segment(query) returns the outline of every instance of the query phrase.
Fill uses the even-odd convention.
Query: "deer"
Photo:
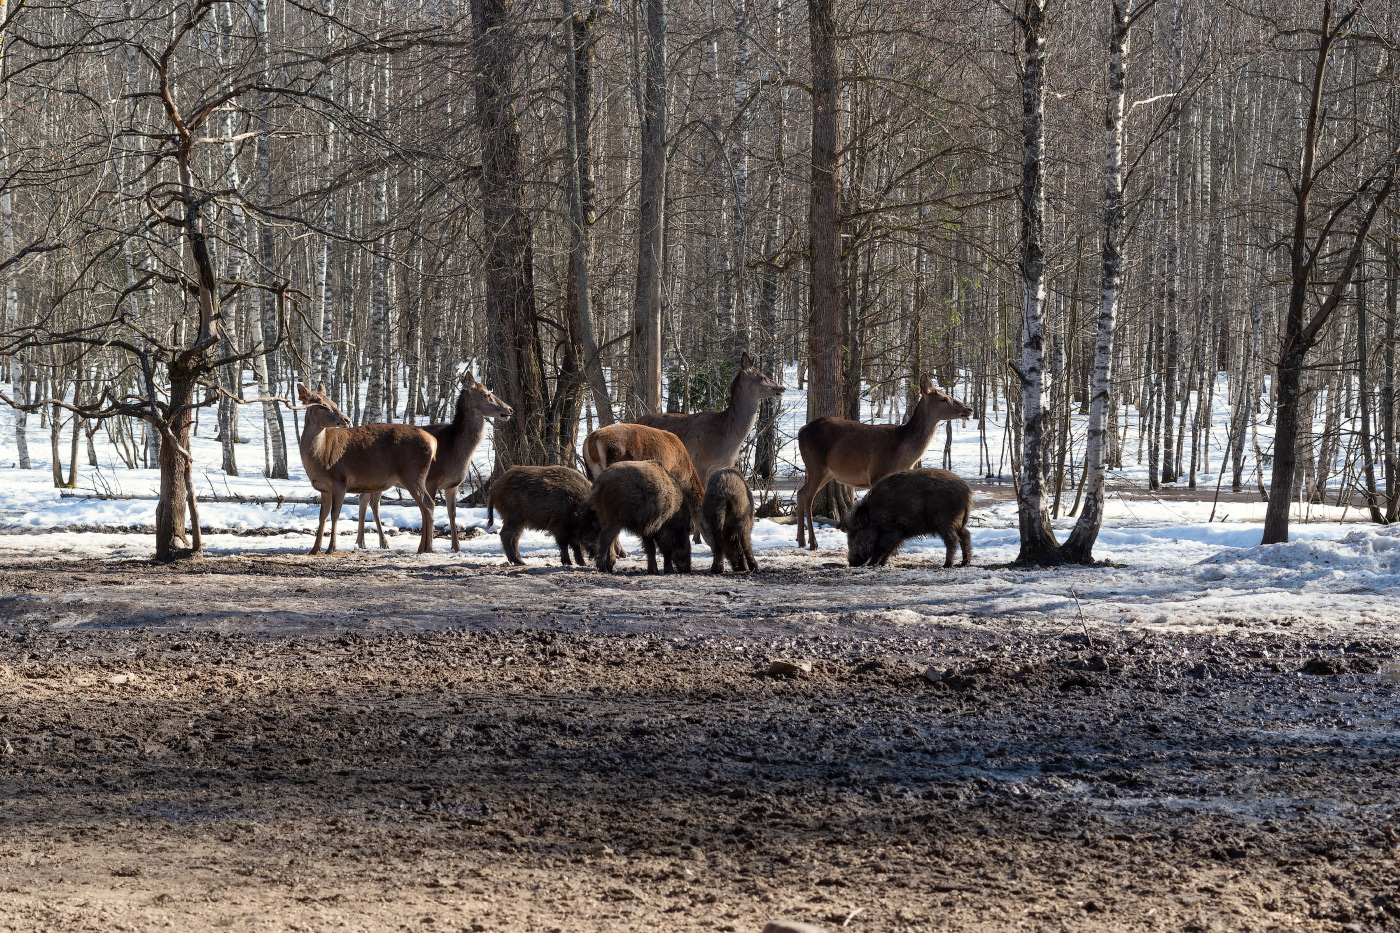
[[[797,494],[797,547],[806,545],[805,532],[811,530],[810,550],[818,550],[811,504],[830,479],[866,490],[885,477],[911,469],[923,455],[940,421],[970,418],[973,409],[937,389],[928,374],[920,376],[920,398],[906,421],[900,425],[871,425],[837,417],[822,417],[809,422],[798,433],[799,448],[807,475]]]
[[[671,432],[681,439],[703,484],[707,483],[714,472],[734,466],[745,441],[756,423],[760,401],[781,396],[786,388],[757,370],[749,353],[743,352],[739,368],[731,384],[729,405],[723,411],[707,411],[690,414],[659,413],[638,417],[635,423]]]
[[[655,461],[675,479],[692,505],[691,528],[704,525],[700,511],[704,496],[704,487],[685,445],[678,436],[670,431],[633,423],[619,423],[596,429],[585,438],[583,452],[586,471],[591,481],[595,482],[605,469],[616,463],[632,461]],[[619,547],[617,556],[626,556]],[[696,533],[708,534],[707,528]]]
[[[444,493],[453,552],[460,552],[461,548],[456,519],[456,510],[459,486],[465,481],[472,457],[483,436],[486,418],[509,418],[513,413],[513,408],[491,393],[485,385],[476,381],[469,370],[459,376],[460,388],[452,422],[427,425],[423,429],[436,438],[438,446],[427,481],[428,492],[435,497],[438,492]],[[380,528],[380,492],[367,497],[377,528]],[[359,519],[359,542],[363,548],[364,523],[366,502],[362,498]],[[381,547],[388,547],[381,528],[380,533]]]
[[[361,496],[361,517],[359,546],[363,547],[363,513],[366,494],[376,497],[392,485],[406,489],[420,509],[423,524],[418,553],[432,552],[434,502],[427,488],[428,476],[439,446],[435,436],[413,425],[379,424],[354,427],[327,393],[323,382],[316,392],[309,392],[304,385],[298,384],[298,396],[306,412],[299,444],[303,465],[311,484],[321,494],[320,513],[316,540],[310,555],[320,553],[328,514],[332,525],[326,554],[336,553],[338,517],[347,491]],[[387,547],[380,527],[381,544]]]

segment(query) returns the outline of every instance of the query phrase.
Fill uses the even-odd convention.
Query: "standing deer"
[[[639,417],[635,423],[671,432],[681,439],[703,484],[708,483],[709,477],[718,470],[731,467],[738,461],[740,452],[756,421],[761,400],[780,396],[786,389],[754,367],[750,355],[746,351],[742,356],[739,369],[731,384],[729,406],[721,411],[708,411],[691,414],[659,413]]]
[[[906,422],[900,425],[871,425],[836,417],[822,417],[809,422],[798,433],[799,448],[807,476],[797,495],[797,547],[806,545],[804,532],[811,530],[810,550],[818,549],[811,505],[816,496],[831,479],[859,488],[868,488],[891,474],[908,470],[916,464],[925,451],[939,423],[946,420],[971,417],[972,409],[935,388],[929,375],[920,376],[920,399]]]
[[[514,410],[498,398],[466,370],[459,378],[462,387],[458,395],[452,423],[428,425],[422,429],[436,437],[438,448],[427,481],[428,492],[434,497],[440,491],[444,493],[453,551],[460,552],[461,548],[455,516],[459,487],[465,481],[472,457],[483,436],[486,417],[510,418]],[[361,501],[359,520],[359,542],[363,546],[364,523],[366,503],[371,508],[376,525],[380,529],[380,494],[376,493]],[[381,547],[388,547],[381,528],[380,533]]]
[[[366,495],[375,496],[393,485],[406,489],[420,508],[423,524],[418,553],[431,552],[433,533],[433,501],[426,484],[437,449],[437,439],[422,429],[412,425],[378,424],[354,427],[327,394],[323,383],[316,392],[308,392],[304,385],[298,385],[299,401],[307,407],[299,446],[303,464],[311,484],[321,495],[319,524],[312,556],[320,552],[328,514],[332,524],[327,554],[335,553],[338,518],[347,491],[361,495],[361,520]],[[363,520],[358,545],[363,546]],[[387,545],[380,528],[381,544]]]

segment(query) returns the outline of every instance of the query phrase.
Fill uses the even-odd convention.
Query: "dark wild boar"
[[[955,551],[961,545],[963,567],[971,561],[971,541],[966,524],[972,508],[972,491],[967,483],[951,472],[939,469],[918,469],[893,474],[878,482],[847,516],[848,558],[851,566],[884,566],[906,539],[937,534],[946,544],[945,567],[952,567]]]
[[[502,518],[500,537],[503,552],[511,563],[519,565],[524,563],[519,554],[519,538],[525,528],[541,530],[553,535],[559,547],[561,564],[570,567],[570,548],[579,566],[584,566],[584,549],[592,556],[598,533],[597,516],[588,502],[591,486],[587,478],[572,468],[561,466],[515,466],[506,471],[491,487],[488,503],[488,522],[492,521],[492,511],[499,511]]]
[[[595,478],[589,501],[596,513],[600,529],[596,553],[596,564],[601,571],[612,573],[615,563],[614,547],[621,531],[625,529],[641,537],[648,563],[648,573],[657,574],[656,550],[661,549],[665,572],[689,573],[691,566],[690,532],[692,511],[699,512],[699,503],[690,501],[689,490],[683,487],[659,464],[653,461],[627,461],[606,468]]]
[[[754,512],[752,493],[738,470],[727,468],[713,472],[708,482],[704,500],[703,513],[713,550],[712,574],[723,574],[726,556],[734,572],[757,571],[751,540]]]

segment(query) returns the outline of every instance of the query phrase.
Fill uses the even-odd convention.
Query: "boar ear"
[[[740,365],[744,369],[750,369],[755,368],[750,354],[746,351],[742,353]]]
[[[309,396],[304,384],[298,383],[297,390],[298,388],[298,400],[303,403],[308,402]]]
[[[927,373],[920,375],[920,386],[921,394],[926,395],[934,391],[935,387],[931,378]]]

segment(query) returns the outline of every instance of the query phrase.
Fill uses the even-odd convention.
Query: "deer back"
[[[350,492],[378,492],[393,486],[412,489],[426,476],[438,449],[438,443],[433,435],[415,425],[375,424],[348,428],[327,428],[309,450],[303,451],[304,464],[315,486],[318,478],[339,482]]]

